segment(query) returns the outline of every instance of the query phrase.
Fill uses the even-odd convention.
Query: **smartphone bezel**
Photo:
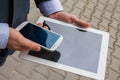
[[[52,31],[50,31],[41,27],[38,28],[40,28],[44,29],[44,30],[55,34],[60,36],[55,42],[52,46],[51,48],[48,48],[42,45],[37,43],[39,45],[43,48],[47,50],[52,51],[57,50],[55,49],[59,46],[63,39],[63,36],[59,34]],[[24,22],[20,24],[20,25],[15,29],[19,31],[26,26],[29,22]],[[35,27],[38,27],[38,26],[35,25]],[[29,23],[33,25],[35,24]]]

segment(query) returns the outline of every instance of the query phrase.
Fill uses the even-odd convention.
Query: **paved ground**
[[[120,0],[61,0],[62,3],[64,7],[65,11],[75,15],[81,19],[82,19],[91,23],[91,27],[101,30],[106,31],[110,33],[110,37],[109,48],[108,54],[107,63],[106,75],[105,80],[120,80]],[[8,57],[7,61],[4,66],[0,67],[0,80],[92,80],[92,79],[77,75],[60,70],[52,68],[34,63],[20,59],[18,57],[18,53]],[[36,8],[33,2],[33,0],[31,0],[31,10],[28,18],[30,22],[35,23],[38,18],[40,15],[39,11]]]

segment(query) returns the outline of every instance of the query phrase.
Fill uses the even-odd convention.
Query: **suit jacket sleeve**
[[[59,0],[45,0],[47,1],[39,2],[40,4],[38,6],[41,12],[44,16],[49,16],[51,14],[55,13],[55,12],[63,10],[63,8]],[[39,1],[40,1],[41,0],[39,0]]]

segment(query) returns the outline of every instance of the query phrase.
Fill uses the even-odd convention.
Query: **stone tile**
[[[18,66],[16,69],[16,71],[20,73],[29,78],[31,77],[32,73],[32,72],[34,68],[34,67],[38,64],[34,63],[24,60],[24,62],[19,65]]]
[[[75,1],[73,0],[67,0],[64,5],[70,7],[68,8],[73,8],[73,4],[75,4]]]
[[[30,8],[35,8],[36,6],[34,0],[29,0],[31,1],[29,2],[33,4],[30,4]]]
[[[94,11],[97,5],[97,3],[95,1],[97,0],[92,0],[90,1],[89,1],[88,5],[85,7],[89,8],[89,9]],[[92,3],[92,1],[93,1],[93,2]],[[95,2],[96,3],[94,3],[94,2]]]
[[[104,4],[104,7],[106,5],[108,0],[104,0],[103,2],[103,0],[99,0],[100,3]]]
[[[115,58],[117,57],[112,56],[112,63],[108,66],[111,68],[117,73],[119,73],[120,71],[120,60],[119,62],[120,59]]]
[[[117,0],[109,0],[108,4],[111,4],[111,6],[114,6]]]
[[[97,8],[96,6],[96,10],[104,11],[105,6],[99,2]]]
[[[40,16],[41,15],[38,9],[37,8],[35,9],[31,9],[28,15],[28,21],[35,24],[38,19]]]
[[[52,70],[49,70],[50,77],[49,75],[48,80],[65,80],[63,76],[60,75]]]
[[[62,2],[60,3],[65,3],[66,0],[59,0]]]
[[[118,6],[120,6],[120,0],[118,0]]]
[[[116,56],[119,60],[120,58],[120,47],[119,46],[115,46],[115,50],[113,54],[112,55]],[[120,41],[120,40],[119,39],[119,41]]]
[[[116,12],[120,13],[120,6],[116,6],[115,11]],[[119,5],[120,5],[120,4],[119,3]]]
[[[104,27],[99,25],[98,28],[99,30],[103,31],[108,32],[108,29]]]
[[[117,37],[117,40],[116,45],[118,45],[120,49],[120,35],[119,37],[120,34],[118,33],[116,34],[119,35],[115,37]]]
[[[105,80],[118,80],[118,78],[120,75],[120,74],[116,72],[110,68],[108,68],[108,78],[107,76]]]
[[[10,76],[9,80],[29,80],[23,75],[22,75],[15,71],[13,71],[10,75]]]
[[[98,23],[101,25],[106,28],[110,27],[109,26],[108,23],[109,25],[109,21],[107,19],[103,18],[102,17],[102,22]]]
[[[87,77],[86,77],[81,76],[80,79],[81,80],[95,80]]]
[[[92,3],[97,4],[98,0],[89,0],[89,2],[94,2]],[[92,5],[92,4],[91,3],[91,5]]]
[[[110,26],[109,27],[109,32],[111,37],[115,39],[116,39],[116,35],[117,31],[116,33],[117,30],[114,28]]]
[[[108,49],[107,60],[112,61],[112,57],[113,49],[110,48]]]
[[[82,10],[76,7],[74,7],[76,8],[72,10],[74,11],[69,12],[72,14],[78,17],[79,19],[79,15]]]
[[[113,14],[113,10],[115,6],[111,5],[112,4],[108,4],[106,8],[106,10],[110,12],[111,13],[112,12]]]
[[[112,17],[113,13],[109,12],[106,10],[103,16],[105,18],[110,21]]]
[[[115,38],[114,40],[111,36],[109,39],[109,47],[113,49],[114,49],[113,44],[114,46]]]
[[[38,73],[34,71],[32,73],[32,78],[29,80],[47,80],[47,77],[44,76],[39,73]]]
[[[16,51],[16,53],[15,51],[13,55],[10,56],[13,58],[17,61],[21,63],[21,62],[25,61],[19,57],[20,51]]]
[[[80,78],[79,75],[78,75],[71,73],[67,72],[64,80],[78,80]]]
[[[38,72],[47,77],[49,77],[50,73],[49,75],[49,67],[47,66],[41,65],[37,65],[39,66],[34,67],[34,69],[37,73]]]
[[[65,12],[69,12],[68,13],[72,11],[72,8],[70,8],[67,6],[63,6]]]
[[[90,19],[90,14],[91,16],[92,12],[90,9],[86,8],[83,14],[81,15],[83,15]]]
[[[9,76],[12,72],[12,70],[13,72],[19,63],[14,59],[10,57],[8,57],[6,62],[5,63],[1,68],[0,66],[0,74],[4,75],[7,79]]]
[[[113,16],[113,18],[119,21],[120,21],[120,13],[116,12],[115,12]]]
[[[0,75],[0,80],[7,80],[9,79],[5,77],[1,75]]]
[[[118,21],[113,18],[111,20],[113,21],[110,23],[110,27],[111,26],[117,30],[118,28],[119,21]]]
[[[50,69],[64,77],[66,76],[66,72],[62,70],[54,68],[50,68]]]
[[[88,0],[79,0],[82,1],[85,3],[88,3]]]
[[[101,11],[96,9],[94,13],[95,14],[91,14],[94,16],[99,19],[101,19],[101,15],[103,14]]]
[[[86,3],[80,0],[78,0],[78,1],[75,6],[82,10],[83,10],[85,5],[86,5]]]
[[[99,25],[98,24],[100,20],[95,17],[92,17],[92,20],[90,22],[91,25],[96,27],[96,29]]]

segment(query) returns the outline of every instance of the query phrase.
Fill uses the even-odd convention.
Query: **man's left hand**
[[[86,28],[90,26],[90,24],[89,23],[82,20],[81,20],[75,16],[71,14],[61,11],[54,13],[48,16],[50,18],[51,18],[59,20],[70,23],[74,24],[81,27]]]

